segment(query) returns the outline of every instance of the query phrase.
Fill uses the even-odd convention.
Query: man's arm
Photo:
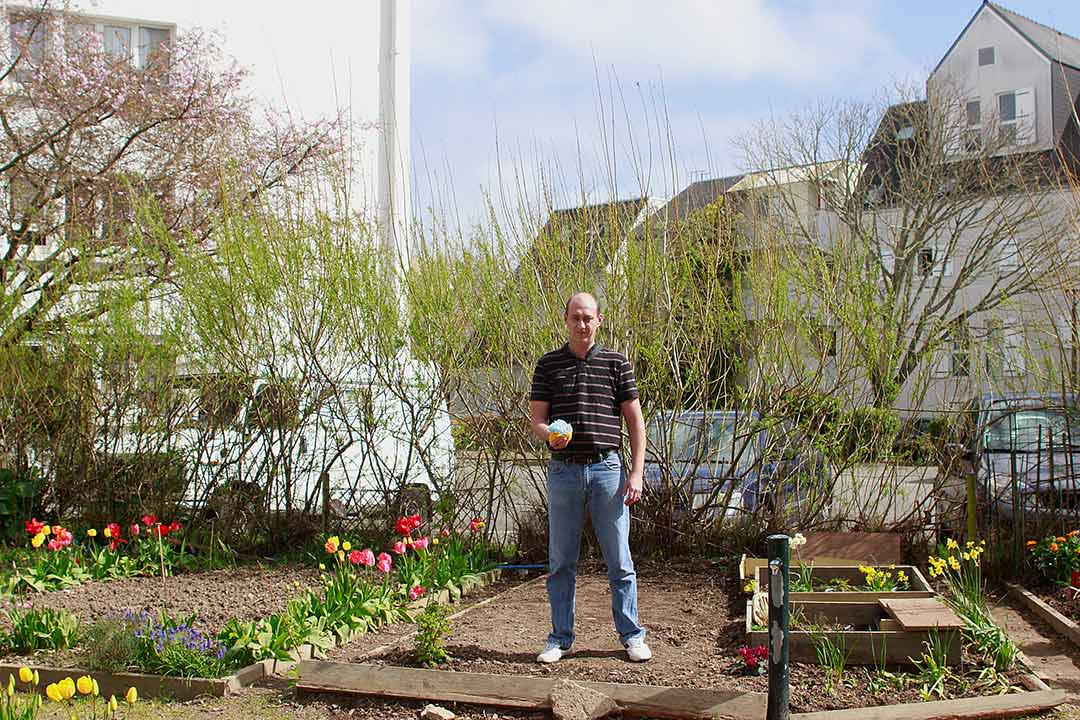
[[[570,440],[564,437],[560,437],[553,443],[548,441],[549,431],[548,423],[549,419],[550,405],[549,401],[544,401],[530,400],[530,406],[531,428],[534,433],[548,444],[552,449],[559,450],[564,449]]]
[[[640,499],[642,495],[646,437],[645,432],[645,426],[639,399],[634,398],[621,403],[621,410],[627,424],[630,439],[631,453],[631,467],[624,490],[625,500],[625,505],[632,505]]]

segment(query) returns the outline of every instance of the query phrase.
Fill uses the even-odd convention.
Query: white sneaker
[[[550,664],[558,662],[568,650],[564,650],[558,643],[549,641],[542,652],[537,656],[536,661],[543,664]]]
[[[652,653],[650,649],[643,639],[635,639],[628,642],[626,648],[630,661],[635,662],[645,662],[651,659]]]

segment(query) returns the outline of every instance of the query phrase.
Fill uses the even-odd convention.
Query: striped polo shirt
[[[621,403],[639,397],[632,368],[626,357],[620,353],[594,344],[584,359],[576,357],[567,345],[543,355],[537,363],[532,381],[530,400],[550,402],[549,423],[561,418],[570,423],[573,429],[572,439],[564,450],[554,453],[555,457],[580,453],[589,453],[619,448],[621,444]]]

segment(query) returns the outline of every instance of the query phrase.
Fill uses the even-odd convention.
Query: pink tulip
[[[388,573],[392,566],[392,558],[387,553],[383,552],[379,554],[376,565],[379,571],[384,573]]]
[[[358,562],[364,566],[371,567],[375,565],[376,560],[373,552],[369,549],[365,549],[359,552],[358,558]]]
[[[141,530],[140,526],[137,522],[130,527],[130,533],[132,536],[136,536],[140,534]]]
[[[416,540],[412,543],[414,549],[418,551],[426,549],[429,545],[430,541],[428,537],[425,536]]]
[[[406,545],[401,541],[397,541],[392,545],[392,550],[395,554],[400,555],[404,554],[406,549]]]
[[[348,555],[349,562],[354,565],[360,564],[361,560],[361,552],[358,550],[352,550]]]
[[[416,586],[411,588],[409,592],[409,598],[414,601],[420,597],[426,592],[426,588],[423,586]]]

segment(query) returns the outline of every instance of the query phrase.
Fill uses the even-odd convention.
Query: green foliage
[[[1060,585],[1066,585],[1070,582],[1072,572],[1080,570],[1080,533],[1071,533],[1064,536],[1049,535],[1037,541],[1029,541],[1028,546],[1029,556],[1036,568],[1047,580]]]
[[[86,633],[81,644],[83,648],[80,663],[89,670],[113,672],[124,672],[136,664],[136,659],[139,648],[134,633],[121,618],[105,618],[97,621]]]
[[[418,663],[427,666],[433,666],[441,664],[449,660],[450,656],[443,644],[444,638],[448,638],[451,633],[451,628],[446,607],[440,603],[430,601],[417,619],[417,632],[415,638],[415,653]]]
[[[217,678],[228,674],[237,667],[237,658],[229,655],[226,647],[215,639],[194,628],[194,616],[176,618],[161,612],[156,618],[144,613],[140,615],[126,613],[121,621],[136,643],[131,665],[141,672],[181,677]]]
[[[42,608],[14,609],[8,613],[8,621],[12,628],[2,636],[2,644],[14,652],[25,653],[40,650],[63,650],[76,646],[79,636],[79,622],[76,616],[65,609]]]
[[[19,473],[9,468],[0,467],[0,534],[0,538],[9,543],[22,539],[23,535],[23,520],[34,515],[38,507],[40,492],[43,484],[35,468]]]
[[[816,659],[825,672],[826,691],[831,692],[842,679],[845,667],[851,654],[839,634],[834,642],[833,637],[826,633],[813,632],[811,635],[814,645]]]
[[[929,635],[930,639],[924,643],[924,650],[919,659],[911,659],[918,671],[918,678],[922,685],[920,689],[920,697],[925,701],[936,699],[947,699],[949,690],[947,682],[954,677],[947,662],[948,648],[947,641],[942,639],[937,631],[932,630]]]
[[[29,694],[15,693],[16,683],[14,675],[9,675],[7,683],[7,692],[0,691],[0,720],[35,720],[43,703],[40,692],[35,688],[31,688]]]

